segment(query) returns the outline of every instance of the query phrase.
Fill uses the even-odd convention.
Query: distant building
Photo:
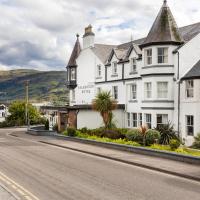
[[[2,104],[0,106],[0,122],[6,121],[5,120],[8,115],[8,107],[6,105]]]
[[[115,112],[115,117],[118,127],[134,128],[146,123],[150,128],[170,122],[174,125],[175,129],[186,142],[187,145],[191,145],[194,137],[200,130],[200,113],[198,109],[200,104],[200,23],[198,23],[178,28],[166,0],[165,0],[157,16],[147,37],[119,45],[95,44],[95,35],[92,31],[92,25],[86,27],[83,37],[83,47],[81,48],[78,34],[74,48],[67,66],[67,84],[70,91],[70,105],[67,112],[67,125],[79,128],[86,127],[91,128],[95,128],[103,125],[102,120],[99,114],[91,109],[91,103],[97,93],[102,90],[111,91],[113,98],[118,101],[118,108]]]

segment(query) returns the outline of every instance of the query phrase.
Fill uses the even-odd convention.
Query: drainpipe
[[[177,51],[178,55],[178,70],[177,74],[178,84],[178,137],[180,137],[180,87],[181,81],[179,80],[180,76],[180,62],[179,57],[180,59],[179,51]]]

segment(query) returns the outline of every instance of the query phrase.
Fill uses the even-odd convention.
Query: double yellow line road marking
[[[29,200],[40,200],[37,197],[23,187],[11,179],[1,172],[0,173],[0,181],[2,181],[2,183],[6,184],[8,188],[12,188],[16,193],[20,194],[16,196],[20,196],[19,195],[22,197],[22,199]]]

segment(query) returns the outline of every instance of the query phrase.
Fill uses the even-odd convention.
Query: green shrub
[[[156,127],[156,130],[160,132],[160,138],[159,143],[165,145],[169,145],[170,140],[173,139],[179,140],[180,139],[176,136],[173,125],[170,124],[172,123],[170,123],[166,124],[160,125]]]
[[[76,135],[76,129],[74,128],[67,128],[67,135],[71,137],[75,137]]]
[[[84,127],[78,130],[82,133],[88,133],[89,129],[88,131],[87,127]]]
[[[149,146],[155,143],[157,142],[155,141],[159,141],[160,137],[160,133],[159,132],[155,130],[154,130],[151,129],[147,130],[146,134],[145,138],[146,137],[145,141],[147,146]]]
[[[126,136],[127,140],[132,141],[134,141],[140,144],[143,144],[143,137],[141,133],[140,133],[138,129],[132,129],[130,130],[129,130],[125,136]]]
[[[111,130],[105,130],[102,132],[102,136],[107,138],[114,139],[120,139],[121,138],[122,139],[126,137],[122,134],[121,133],[118,129],[113,129]]]
[[[58,124],[55,124],[53,127],[53,131],[59,132],[58,131]]]
[[[179,148],[180,146],[180,141],[175,139],[171,139],[169,143],[169,145],[172,151],[173,151]]]
[[[103,137],[103,131],[106,129],[103,127],[99,127],[101,128],[93,129],[89,132],[87,132],[87,134],[92,135],[94,135],[98,137]]]
[[[68,136],[68,133],[66,129],[64,132],[62,132],[63,135]]]
[[[45,130],[49,130],[49,121],[48,118],[45,122]]]
[[[199,149],[200,149],[200,134],[199,132],[195,138],[195,140],[192,146],[192,148]]]

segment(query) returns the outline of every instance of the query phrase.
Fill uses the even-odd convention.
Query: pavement
[[[137,162],[145,162],[152,164],[147,156],[138,155],[137,157],[127,152],[122,152],[95,146],[54,139],[49,137],[31,136],[23,133],[24,129],[8,129],[4,130],[0,129],[0,175],[6,177],[21,190],[24,194],[25,199],[40,200],[131,200],[169,200],[174,199],[179,200],[189,200],[187,199],[199,200],[200,183],[199,182],[164,173],[125,163],[86,153],[80,152],[83,151],[97,152],[109,156],[121,158]],[[189,172],[200,174],[195,167]],[[165,165],[158,161],[155,165],[160,166]],[[54,145],[45,144],[37,141],[52,143]],[[66,148],[60,148],[57,144],[68,147]],[[178,167],[185,167],[183,162],[181,166],[176,163]],[[73,150],[73,148],[82,151]],[[191,168],[196,166],[190,165]]]
[[[17,200],[13,195],[13,194],[6,190],[4,187],[0,185],[0,200]]]

